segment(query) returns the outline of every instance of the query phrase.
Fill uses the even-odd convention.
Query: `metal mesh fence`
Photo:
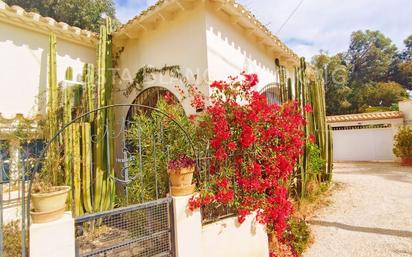
[[[236,216],[236,211],[235,207],[231,206],[227,206],[216,204],[210,204],[201,207],[202,223],[204,225],[212,223],[226,218]],[[210,171],[213,159],[208,154],[206,150],[205,152],[206,157],[202,157],[197,160],[198,169],[197,173],[198,184],[205,183],[209,183],[210,178]]]
[[[174,256],[173,241],[172,207],[171,197],[155,201],[91,215],[82,216],[76,220],[76,232],[77,256],[84,257],[103,257],[120,256],[147,257]]]

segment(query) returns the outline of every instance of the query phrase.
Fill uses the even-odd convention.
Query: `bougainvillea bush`
[[[210,99],[210,104],[197,119],[197,124],[208,138],[213,158],[207,180],[199,184],[200,195],[190,199],[189,206],[191,210],[213,204],[230,206],[236,210],[239,222],[242,223],[247,215],[254,214],[258,222],[265,224],[269,232],[274,232],[281,241],[293,208],[288,198],[288,190],[287,185],[298,159],[302,154],[305,140],[302,128],[305,124],[301,109],[297,102],[291,102],[280,105],[275,104],[269,105],[265,97],[253,89],[259,81],[255,74],[242,73],[239,77],[231,77],[226,81],[215,81],[211,86],[214,91]],[[304,110],[311,111],[308,106]]]

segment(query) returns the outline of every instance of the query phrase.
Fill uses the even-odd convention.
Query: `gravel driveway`
[[[344,185],[342,189],[334,193],[331,204],[318,212],[310,221],[315,237],[315,243],[305,252],[304,257],[330,257],[334,256],[343,257],[395,257],[412,256],[412,167],[401,167],[396,164],[380,163],[337,163],[335,167],[334,181]]]

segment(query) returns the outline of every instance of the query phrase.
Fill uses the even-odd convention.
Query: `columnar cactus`
[[[87,213],[97,212],[113,208],[115,185],[112,176],[114,176],[114,141],[112,137],[113,131],[113,112],[109,109],[104,109],[91,114],[80,121],[72,124],[63,133],[61,142],[57,141],[53,142],[49,151],[48,160],[54,160],[59,158],[59,143],[64,150],[64,182],[59,175],[60,170],[53,167],[48,168],[48,174],[52,174],[53,184],[64,183],[73,187],[72,199],[74,214],[77,216]],[[85,65],[83,73],[83,86],[79,84],[68,84],[63,90],[60,98],[56,75],[56,39],[54,35],[50,35],[49,73],[48,104],[48,139],[52,138],[63,125],[69,123],[80,114],[111,104],[112,86],[111,67],[112,69],[111,21],[107,20],[106,26],[101,27],[98,57],[97,87],[94,83],[94,67],[90,64]],[[73,70],[69,67],[66,72],[66,81],[73,81]],[[63,106],[63,111],[59,112],[59,106]]]
[[[49,44],[48,67],[48,91],[47,122],[48,126],[47,135],[47,139],[50,140],[56,134],[59,129],[60,124],[58,119],[59,105],[59,87],[57,81],[56,53],[56,36],[52,33],[49,38]],[[58,160],[59,150],[59,141],[55,141],[51,143],[48,153],[46,167],[49,176],[50,174],[51,176],[48,182],[54,185],[60,184],[63,182],[61,173],[61,168],[59,163],[53,160]]]
[[[312,134],[315,138],[315,144],[317,144],[320,150],[320,157],[326,161],[327,165],[319,174],[318,181],[327,181],[331,179],[333,161],[332,154],[332,135],[330,129],[326,123],[326,113],[325,94],[323,81],[321,77],[313,76],[309,77],[305,59],[301,57],[299,67],[295,68],[294,98],[291,80],[287,78],[287,86],[286,83],[286,73],[284,67],[280,65],[277,60],[276,63],[279,77],[280,95],[282,102],[289,100],[296,100],[302,110],[305,105],[310,104],[314,112],[310,113],[302,112],[307,122],[306,126],[301,127],[309,143],[308,139]],[[303,198],[306,194],[306,184],[308,179],[309,155],[307,144],[304,149],[304,155],[299,161],[299,166],[296,171],[299,182],[300,194]]]

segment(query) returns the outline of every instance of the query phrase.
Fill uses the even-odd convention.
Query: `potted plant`
[[[172,195],[177,196],[183,196],[192,194],[195,190],[195,184],[192,184],[194,169],[195,171],[195,161],[186,155],[183,154],[174,159],[168,162],[168,172],[171,185],[171,191]]]
[[[64,213],[66,209],[66,202],[68,194],[70,190],[70,186],[52,186],[51,184],[43,182],[39,182],[34,185],[33,190],[31,197],[33,208],[31,211],[31,216],[34,223],[44,223],[56,220],[60,218]]]
[[[412,166],[412,129],[407,127],[401,127],[395,137],[395,142],[393,151],[396,156],[400,158],[401,158],[401,164],[405,166]]]

